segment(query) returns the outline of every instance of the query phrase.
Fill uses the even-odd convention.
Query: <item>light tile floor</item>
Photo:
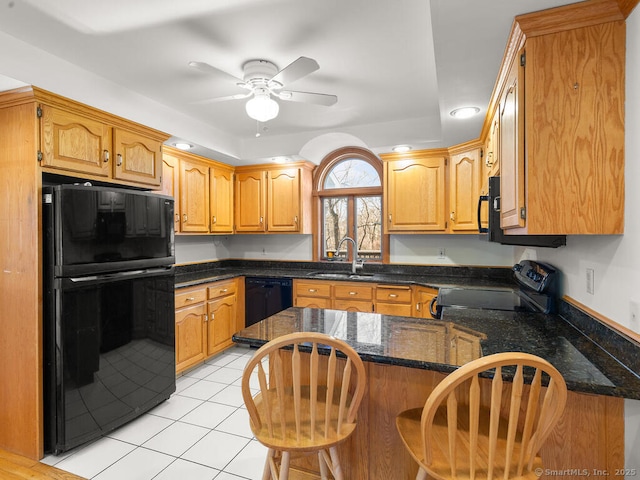
[[[84,477],[97,480],[254,480],[261,479],[266,450],[251,434],[248,415],[242,399],[240,384],[244,366],[255,351],[242,346],[234,347],[210,359],[205,364],[177,378],[177,391],[170,399],[128,424],[98,440],[58,456],[48,455],[42,462]]]

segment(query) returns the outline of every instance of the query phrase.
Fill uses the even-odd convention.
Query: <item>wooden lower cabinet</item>
[[[373,312],[387,315],[404,316],[415,316],[413,306],[416,302],[414,298],[414,286],[341,281],[313,280],[306,280],[294,279],[293,286],[293,305],[297,307],[316,308],[328,308],[356,312]],[[426,287],[420,287],[422,294],[437,295],[437,289]],[[425,301],[421,296],[419,301]]]
[[[244,327],[244,278],[240,277],[176,290],[176,373],[180,373],[202,362],[207,358],[233,345],[232,335]]]
[[[431,302],[438,294],[438,289],[417,285],[413,285],[413,307],[412,316],[419,318],[434,318],[430,312],[430,306]]]

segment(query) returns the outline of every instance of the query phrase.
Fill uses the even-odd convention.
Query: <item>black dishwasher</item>
[[[292,279],[288,278],[245,277],[245,326],[247,327],[256,323],[272,315],[292,306]]]

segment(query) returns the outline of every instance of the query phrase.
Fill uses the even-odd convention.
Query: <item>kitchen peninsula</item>
[[[613,476],[624,468],[623,447],[623,398],[640,398],[640,379],[561,317],[545,314],[464,309],[445,309],[441,320],[391,316],[376,314],[293,307],[234,334],[234,341],[256,347],[287,333],[303,331],[322,332],[341,338],[353,346],[366,362],[368,382],[356,432],[342,451],[348,471],[346,478],[363,479],[414,478],[418,468],[405,450],[395,428],[395,417],[401,410],[422,405],[435,385],[458,366],[478,356],[507,351],[523,351],[536,354],[552,362],[564,376],[570,391],[563,418],[544,446],[542,452],[545,468],[557,470],[580,469],[607,471]],[[460,337],[466,344],[477,345],[478,349],[466,348],[463,354],[456,351]]]

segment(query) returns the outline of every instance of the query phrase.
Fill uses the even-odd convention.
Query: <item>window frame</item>
[[[354,212],[355,197],[380,196],[381,200],[381,220],[385,218],[384,209],[384,191],[383,165],[382,160],[369,150],[361,147],[344,147],[333,151],[326,155],[314,171],[313,180],[313,233],[313,261],[319,262],[328,261],[322,257],[323,243],[323,210],[322,199],[329,197],[347,197],[348,207],[348,212]],[[355,159],[367,162],[375,169],[380,179],[380,186],[372,187],[358,187],[323,189],[326,177],[333,167],[340,162],[348,159]],[[381,261],[368,260],[368,263],[389,263],[389,235],[384,233],[384,229],[381,225]],[[354,225],[349,225],[348,235],[355,239]],[[352,252],[349,248],[348,261],[352,261]]]

